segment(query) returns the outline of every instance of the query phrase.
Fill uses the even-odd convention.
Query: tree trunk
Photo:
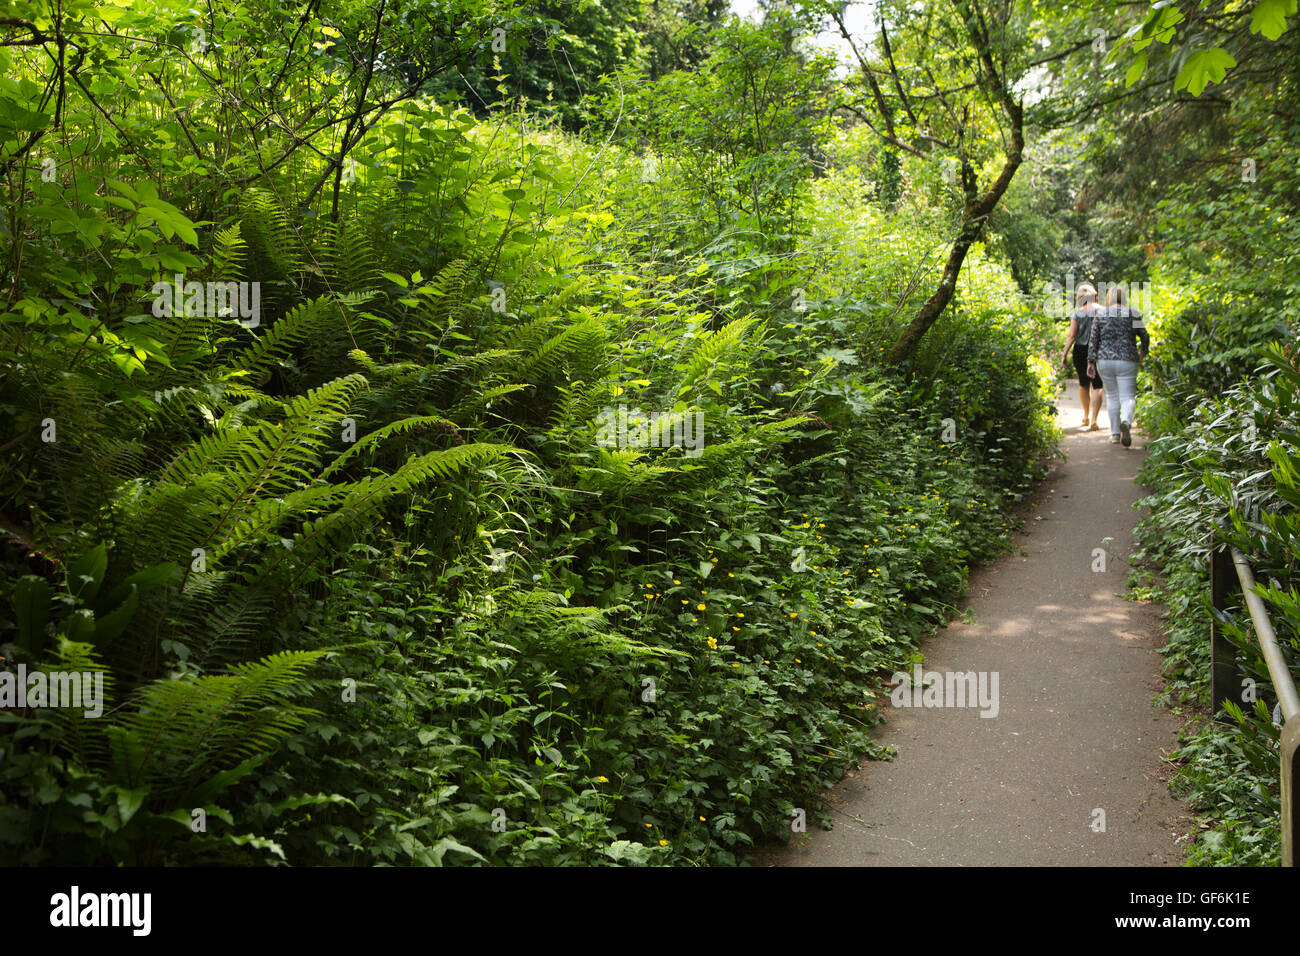
[[[970,166],[963,144],[966,122],[959,123],[959,149],[964,199],[962,224],[946,263],[940,285],[917,313],[894,345],[890,355],[891,364],[900,365],[913,356],[922,338],[935,322],[954,294],[956,282],[970,246],[979,239],[989,216],[1009,186],[1022,160],[1024,148],[1023,125],[1023,106],[1013,98],[1010,85],[994,63],[990,30],[978,5],[968,0],[952,0],[964,20],[972,48],[976,52],[986,95],[999,103],[1010,124],[1011,141],[1006,150],[1006,160],[997,178],[986,192],[979,196],[976,173]],[[895,66],[890,55],[891,70]]]
[[[1023,118],[1018,103],[1010,110],[1012,122],[1012,142],[1003,167],[997,179],[984,194],[973,201],[974,188],[968,186],[967,199],[963,212],[962,226],[950,251],[939,286],[921,307],[893,346],[889,358],[891,364],[900,365],[913,356],[922,338],[938,318],[953,296],[957,279],[971,245],[979,239],[990,214],[1007,189],[1022,161],[1023,147]]]

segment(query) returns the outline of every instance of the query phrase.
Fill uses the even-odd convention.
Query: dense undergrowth
[[[1239,591],[1225,619],[1225,632],[1237,648],[1232,695],[1222,720],[1210,720],[1210,625],[1209,552],[1213,545],[1234,544],[1248,556],[1294,677],[1300,673],[1299,549],[1295,535],[1300,434],[1296,429],[1300,361],[1295,350],[1300,287],[1284,262],[1297,239],[1295,223],[1283,211],[1295,199],[1295,172],[1272,164],[1267,184],[1225,175],[1199,187],[1187,186],[1164,206],[1166,227],[1189,241],[1165,255],[1159,274],[1161,295],[1152,330],[1156,345],[1139,416],[1154,439],[1140,478],[1152,491],[1143,502],[1153,513],[1139,525],[1140,561],[1150,574],[1137,583],[1143,592],[1163,600],[1168,631],[1165,702],[1190,720],[1173,757],[1179,768],[1172,785],[1202,815],[1202,830],[1189,846],[1189,863],[1200,865],[1277,865],[1279,861],[1279,713],[1277,698]],[[1222,214],[1212,228],[1198,215],[1211,209]],[[1236,134],[1246,140],[1253,135],[1247,111],[1245,128]]]
[[[1251,553],[1289,654],[1297,650],[1295,302],[1294,45],[1283,3],[1220,17],[1237,72],[1153,13],[1133,66],[1077,41],[1102,21],[1138,37],[1146,15],[1128,5],[880,5],[896,39],[873,37],[850,77],[803,43],[839,5],[795,4],[750,23],[693,0],[565,5],[497,0],[329,0],[294,13],[262,0],[196,10],[172,0],[13,0],[0,29],[0,666],[103,683],[103,714],[0,698],[0,862],[27,864],[736,864],[759,839],[777,839],[858,756],[884,756],[868,737],[885,680],[950,613],[972,567],[1008,547],[1007,515],[1055,444],[1052,402],[1063,326],[1026,304],[1042,277],[1154,282],[1158,291],[1142,418],[1153,436],[1141,551],[1171,618],[1168,703],[1201,715],[1208,677],[1205,551],[1215,531]],[[1237,614],[1231,615],[1248,699],[1229,722],[1195,723],[1179,754],[1179,784],[1208,816],[1193,862],[1272,863],[1276,857],[1276,699]],[[1189,24],[1222,5],[1188,5]]]
[[[1051,334],[1019,301],[1005,268],[976,249],[953,304],[903,374],[880,360],[906,317],[907,287],[935,261],[922,165],[914,194],[893,205],[864,197],[851,159],[830,160],[822,178],[783,177],[777,199],[729,212],[727,231],[698,216],[704,188],[689,157],[648,156],[631,144],[532,128],[523,113],[476,117],[428,99],[411,99],[366,130],[336,204],[311,188],[323,167],[300,158],[233,190],[206,191],[194,158],[121,150],[112,130],[83,115],[102,140],[48,143],[57,176],[20,162],[6,179],[7,229],[23,243],[2,321],[5,519],[3,654],[28,668],[104,674],[104,715],[37,707],[4,709],[0,857],[23,864],[736,863],[757,839],[789,834],[792,815],[872,745],[877,689],[962,593],[968,567],[1007,545],[1006,507],[1022,495],[1053,442],[1052,377],[1040,356]],[[157,309],[155,281],[258,283],[260,315],[203,306]],[[169,111],[142,107],[133,120],[160,141],[215,136],[221,120],[182,129]]]

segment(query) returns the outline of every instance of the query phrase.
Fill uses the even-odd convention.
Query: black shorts
[[[1102,389],[1103,383],[1100,377],[1096,376],[1090,379],[1087,374],[1087,362],[1088,349],[1087,345],[1075,344],[1073,348],[1073,361],[1077,374],[1080,387]]]

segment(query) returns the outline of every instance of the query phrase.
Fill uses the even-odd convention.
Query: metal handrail
[[[1250,613],[1271,680],[1277,693],[1284,723],[1300,714],[1300,696],[1281,650],[1262,598],[1254,592],[1256,583],[1247,559],[1237,547],[1231,547],[1231,553],[1244,598]]]
[[[1300,696],[1282,652],[1262,598],[1255,592],[1256,582],[1246,556],[1237,547],[1225,548],[1218,546],[1211,551],[1211,589],[1212,605],[1216,611],[1225,610],[1234,574],[1244,598],[1275,691],[1283,719],[1280,762],[1282,866],[1295,867],[1297,845],[1300,835],[1300,799],[1297,794],[1297,782],[1300,778]],[[1211,692],[1215,717],[1221,713],[1223,703],[1235,696],[1235,649],[1226,638],[1216,614],[1211,622]]]

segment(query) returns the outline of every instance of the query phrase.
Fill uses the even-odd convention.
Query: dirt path
[[[1187,829],[1186,814],[1167,793],[1161,757],[1174,747],[1178,720],[1149,702],[1160,688],[1158,609],[1123,600],[1140,488],[1132,482],[1144,454],[1144,436],[1135,432],[1132,448],[1109,444],[1105,408],[1099,432],[1081,433],[1078,397],[1063,396],[1059,407],[1067,457],[1037,489],[1017,551],[972,574],[966,601],[974,622],[953,624],[923,643],[926,671],[998,673],[997,716],[981,717],[979,707],[909,707],[890,709],[875,738],[899,751],[893,762],[864,762],[828,796],[835,828],[827,833],[810,820],[808,837],[796,836],[787,848],[760,855],[757,865],[1177,865],[1182,858],[1173,840]],[[1106,548],[1105,571],[1094,571],[1095,548]],[[1105,832],[1093,828],[1105,810]]]

